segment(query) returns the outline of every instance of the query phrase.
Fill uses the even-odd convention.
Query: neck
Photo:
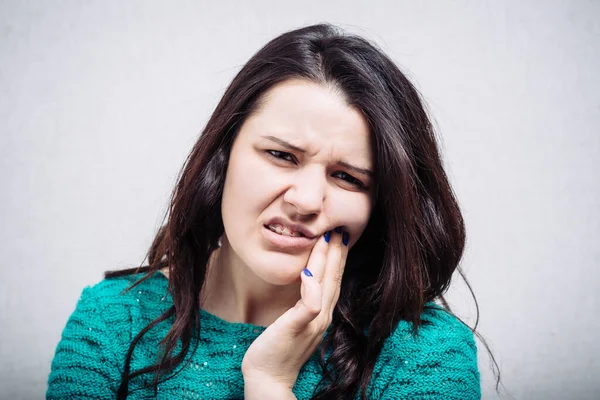
[[[287,285],[274,285],[264,280],[252,272],[252,270],[242,263],[230,246],[224,236],[222,246],[213,253],[210,258],[204,289],[205,293],[202,308],[226,321],[246,323],[262,326],[268,326],[289,309],[293,307],[300,298],[300,282]]]

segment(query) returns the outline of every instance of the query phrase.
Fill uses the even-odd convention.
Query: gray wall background
[[[196,1],[0,1],[0,165],[2,222],[0,229],[3,277],[0,281],[0,398],[29,399],[44,397],[51,359],[62,330],[84,286],[100,281],[104,270],[134,266],[141,262],[162,216],[178,170],[229,81],[249,57],[268,40],[285,30],[326,20],[372,39],[393,57],[424,94],[440,134],[447,168],[465,215],[469,235],[463,266],[477,297],[481,313],[478,330],[487,339],[500,365],[505,387],[496,395],[487,352],[479,342],[479,358],[484,398],[549,399],[597,399],[600,388],[598,293],[600,162],[600,79],[600,3],[593,1],[430,1],[301,1],[204,2]],[[448,295],[458,314],[474,325],[476,309],[463,281],[457,276]]]

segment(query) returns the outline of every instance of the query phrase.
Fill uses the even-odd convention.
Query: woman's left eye
[[[366,187],[362,182],[350,175],[344,172],[340,172],[337,174],[340,174],[344,176],[344,178],[340,178],[354,185],[359,188],[366,188]]]

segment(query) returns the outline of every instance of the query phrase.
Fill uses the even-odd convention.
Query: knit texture
[[[143,274],[104,280],[93,286],[84,289],[74,311],[68,320],[56,349],[48,380],[47,399],[114,399],[120,382],[126,355],[132,339],[148,324],[173,304],[168,289],[168,279],[160,273],[154,273],[150,278],[126,293],[120,293]],[[480,377],[477,366],[477,351],[472,332],[458,320],[432,302],[420,317],[427,322],[420,327],[418,337],[411,334],[411,323],[402,320],[385,342],[376,364],[368,392],[368,399],[480,399]],[[248,347],[267,328],[249,324],[228,322],[202,309],[200,343],[196,352],[192,355],[193,341],[184,362],[175,369],[176,375],[158,385],[157,399],[243,399],[244,389],[241,362]],[[175,318],[171,317],[157,325],[144,335],[133,352],[130,372],[155,364],[159,353],[159,343],[165,336]],[[293,390],[298,399],[310,399],[321,377],[321,370],[316,351],[302,368]],[[144,386],[152,383],[155,374],[149,373],[130,380],[130,399],[154,398],[153,390]],[[182,349],[178,343],[176,353]]]

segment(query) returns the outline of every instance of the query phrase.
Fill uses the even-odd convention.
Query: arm
[[[114,343],[109,336],[111,332],[108,328],[102,313],[106,312],[101,303],[101,297],[95,296],[93,288],[85,288],[62,333],[62,337],[56,348],[48,381],[46,399],[86,398],[103,399],[111,399],[115,397],[115,383],[120,381],[120,375],[110,346]]]
[[[244,400],[296,400],[296,397],[290,389],[276,383],[271,383],[267,380],[253,380],[245,379],[244,384]]]

